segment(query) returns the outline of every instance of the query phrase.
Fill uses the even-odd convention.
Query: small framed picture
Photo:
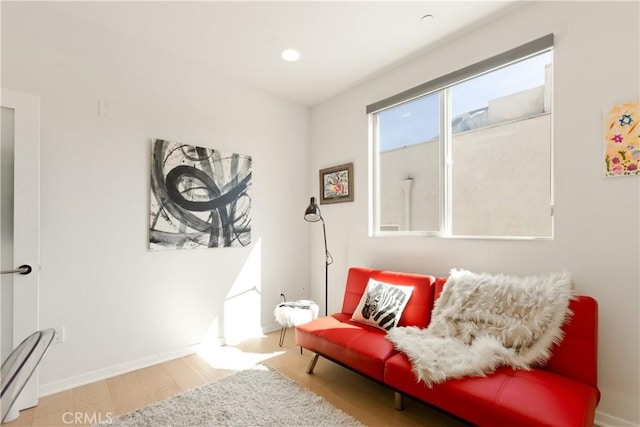
[[[353,163],[349,163],[319,170],[320,200],[320,204],[347,202],[352,202],[354,199],[354,186]]]

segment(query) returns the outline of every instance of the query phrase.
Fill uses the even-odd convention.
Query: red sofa
[[[580,296],[570,302],[570,308],[574,314],[563,327],[565,336],[560,345],[554,346],[551,357],[546,364],[528,371],[503,367],[485,377],[467,377],[460,379],[452,379],[429,388],[422,382],[418,382],[411,368],[411,364],[405,354],[397,351],[385,337],[386,331],[350,320],[370,278],[388,283],[414,286],[413,293],[397,325],[428,327],[433,306],[445,283],[447,278],[353,267],[349,270],[341,312],[320,318],[296,327],[296,344],[315,353],[306,371],[311,375],[320,355],[386,385],[396,391],[396,409],[402,409],[402,395],[408,395],[473,424],[480,426],[592,426],[600,393],[597,387],[597,333],[598,313],[596,300],[587,296]]]

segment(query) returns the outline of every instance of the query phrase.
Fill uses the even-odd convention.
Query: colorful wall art
[[[354,199],[354,185],[353,162],[319,170],[319,179],[320,187],[319,191],[320,197],[320,204],[347,202],[352,202]]]
[[[604,154],[605,177],[632,175],[638,175],[640,166],[640,102],[632,102],[613,106],[606,114],[604,123],[605,127],[604,138],[605,151]]]
[[[152,140],[149,250],[182,249],[245,246],[251,243],[251,199],[250,192],[252,181],[252,157],[240,154],[226,153],[211,149],[158,139]]]

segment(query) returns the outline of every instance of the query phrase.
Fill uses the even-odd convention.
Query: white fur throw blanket
[[[510,366],[515,369],[529,369],[532,364],[545,362],[550,356],[550,349],[553,343],[559,343],[563,337],[561,327],[572,314],[568,307],[573,295],[573,286],[569,273],[554,273],[544,276],[519,277],[502,275],[476,274],[463,270],[452,270],[440,297],[435,304],[430,325],[425,330],[414,327],[396,327],[388,332],[387,337],[399,351],[406,353],[412,363],[414,374],[430,387],[447,379],[468,376],[483,376],[494,371],[498,366]]]

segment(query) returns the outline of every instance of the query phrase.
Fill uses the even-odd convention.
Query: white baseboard
[[[594,425],[600,427],[640,427],[640,425],[617,417],[611,415],[600,411],[596,411]]]
[[[278,323],[274,322],[273,322],[270,324],[266,325],[261,328],[263,334],[265,334],[276,331],[281,329],[281,327]]]
[[[74,388],[116,376],[164,362],[193,354],[199,351],[201,345],[193,345],[188,347],[143,358],[86,373],[61,380],[39,385],[38,390],[39,397],[42,397]]]

